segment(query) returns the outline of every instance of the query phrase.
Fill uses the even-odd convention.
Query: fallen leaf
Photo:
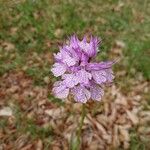
[[[39,139],[36,144],[36,150],[43,150],[43,144],[41,140]]]
[[[4,49],[8,51],[15,49],[15,45],[9,42],[4,42],[3,45]]]
[[[56,28],[56,32],[55,30],[54,34],[57,38],[61,38],[63,34],[63,30],[58,28],[57,30]]]
[[[12,109],[9,107],[5,107],[1,109],[0,110],[0,116],[12,116]]]
[[[128,110],[126,110],[127,114],[129,118],[135,126],[137,124],[139,123],[139,120],[137,116],[132,112]]]

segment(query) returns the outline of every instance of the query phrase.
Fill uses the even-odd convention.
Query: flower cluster
[[[96,37],[91,37],[89,43],[86,38],[85,36],[82,40],[80,40],[76,37],[78,36],[72,35],[69,40],[69,44],[66,44],[61,47],[60,46],[60,50],[61,51],[56,54],[54,54],[55,61],[56,61],[51,70],[54,75],[54,76],[59,77],[60,75],[61,79],[62,80],[54,82],[53,92],[56,97],[62,99],[67,98],[68,95],[71,94],[74,96],[75,101],[83,103],[86,103],[89,99],[100,101],[102,96],[104,95],[104,90],[103,92],[102,86],[103,84],[112,82],[114,78],[113,73],[111,68],[114,62],[110,61],[102,62],[99,63],[95,62],[91,62],[91,59],[95,58],[96,55],[99,50],[98,47],[100,43],[100,40]]]

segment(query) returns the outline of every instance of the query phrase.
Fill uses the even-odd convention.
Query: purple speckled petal
[[[65,49],[73,59],[74,58],[77,63],[80,59],[80,55],[81,55],[78,51],[77,49],[73,49],[72,47],[67,45],[67,46],[64,47],[64,51]]]
[[[75,65],[76,63],[75,59],[70,57],[66,55],[63,61],[70,67],[71,66]]]
[[[78,45],[79,45],[80,49],[89,57],[95,57],[98,50],[98,48],[97,48],[100,42],[100,41],[96,36],[95,38],[91,36],[89,44],[87,41],[85,36],[82,41],[80,41]]]
[[[89,91],[84,87],[80,86],[77,86],[72,89],[72,93],[74,96],[76,102],[86,103],[88,99],[89,100],[91,96],[91,95]]]
[[[53,66],[53,68],[51,70],[55,77],[56,75],[56,77],[60,76],[65,73],[66,69],[67,69],[65,65],[61,63],[55,63]]]
[[[99,70],[101,71],[92,71],[92,76],[95,81],[97,84],[101,84],[105,82],[106,82],[107,78],[106,76],[106,72],[103,70]]]
[[[81,61],[80,65],[83,66],[87,65],[89,58],[86,54],[83,53],[81,56]]]
[[[58,54],[54,54],[54,57],[56,61],[60,61],[62,58],[62,56],[60,52],[56,53]]]
[[[88,72],[83,69],[79,70],[76,74],[77,78],[79,83],[88,84],[90,79],[92,78],[92,75]]]
[[[62,99],[67,98],[67,97],[69,93],[69,89],[63,84],[64,83],[59,81],[55,83],[52,91],[57,98],[61,98]]]
[[[90,43],[86,43],[85,41],[85,37],[83,40],[79,42],[80,49],[81,49],[83,53],[85,53],[89,58],[88,54],[90,53],[91,46]]]
[[[112,66],[115,62],[111,61],[106,61],[108,62],[93,63],[88,63],[86,69],[89,70],[99,70],[111,68]]]
[[[74,73],[80,70],[81,70],[81,66],[72,66],[70,67],[69,67],[68,71]]]
[[[107,76],[107,82],[112,82],[115,77],[114,77],[112,69],[108,69],[105,71],[107,75],[106,78]]]
[[[95,100],[100,101],[102,97],[104,94],[104,92],[102,88],[95,84],[94,84],[90,87],[91,97],[94,101]]]
[[[93,38],[91,35],[89,46],[87,53],[89,57],[95,57],[97,52],[98,43],[96,43],[96,39],[98,38]]]
[[[75,65],[76,63],[76,62],[75,58],[73,58],[68,54],[69,53],[63,50],[61,51],[62,57],[62,62],[68,65],[69,67]]]
[[[73,74],[65,74],[62,76],[63,77],[61,78],[65,80],[63,81],[66,86],[66,87],[71,88],[73,88],[76,84],[77,86],[78,82],[77,77]]]
[[[96,53],[99,51],[98,48],[99,45],[101,41],[102,40],[97,37],[91,37],[91,42],[92,40],[94,48],[96,51]]]
[[[79,41],[76,35],[74,35],[70,37],[70,45],[73,47],[71,48],[77,49],[79,47],[78,44]]]

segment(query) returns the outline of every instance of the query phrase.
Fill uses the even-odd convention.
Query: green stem
[[[81,140],[81,134],[82,128],[86,114],[86,111],[85,104],[82,104],[82,110],[81,119],[79,123],[79,127],[77,133],[77,137],[78,149],[80,146],[81,142],[80,138]]]

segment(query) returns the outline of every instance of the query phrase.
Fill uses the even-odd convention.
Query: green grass
[[[149,28],[150,19],[149,18],[148,1],[145,0],[143,4],[140,0],[129,2],[122,2],[117,0],[113,1],[96,0],[88,1],[67,1],[69,0],[55,2],[51,0],[49,1],[43,0],[45,1],[31,1],[27,0],[26,2],[18,4],[12,6],[4,3],[1,8],[1,13],[2,13],[0,29],[1,29],[0,37],[3,43],[5,41],[11,43],[15,45],[15,51],[18,55],[18,57],[12,60],[10,60],[11,64],[8,63],[5,67],[5,63],[10,59],[10,56],[5,57],[0,62],[0,70],[1,74],[13,69],[17,68],[21,68],[21,66],[25,65],[28,60],[25,56],[24,53],[30,54],[34,51],[38,53],[45,53],[47,50],[52,52],[57,51],[57,41],[62,41],[67,38],[70,34],[77,33],[81,37],[87,32],[101,37],[103,41],[101,49],[103,53],[104,58],[108,58],[107,52],[109,52],[115,40],[123,40],[126,46],[123,52],[124,56],[123,60],[128,60],[128,63],[124,69],[128,69],[129,73],[131,68],[136,68],[137,72],[142,72],[146,79],[150,79],[150,74],[149,67],[150,63],[149,58],[150,53],[149,48],[149,41],[150,43],[149,33],[150,29]],[[38,72],[43,70],[29,68],[27,72],[34,77]],[[54,43],[49,49],[46,45],[47,40]],[[4,50],[2,46],[0,52],[3,58],[3,52]],[[15,33],[11,33],[13,28],[17,28],[16,29]],[[56,33],[60,29],[62,33]],[[42,75],[39,77],[42,78]]]
[[[50,102],[54,103],[59,106],[64,106],[66,104],[64,102],[59,99],[58,99],[53,96],[49,94],[48,97]]]
[[[135,129],[134,128],[131,132],[130,136],[131,140],[131,144],[130,149],[133,150],[145,150],[149,148],[148,143],[145,141],[141,141],[138,134],[137,134]]]

